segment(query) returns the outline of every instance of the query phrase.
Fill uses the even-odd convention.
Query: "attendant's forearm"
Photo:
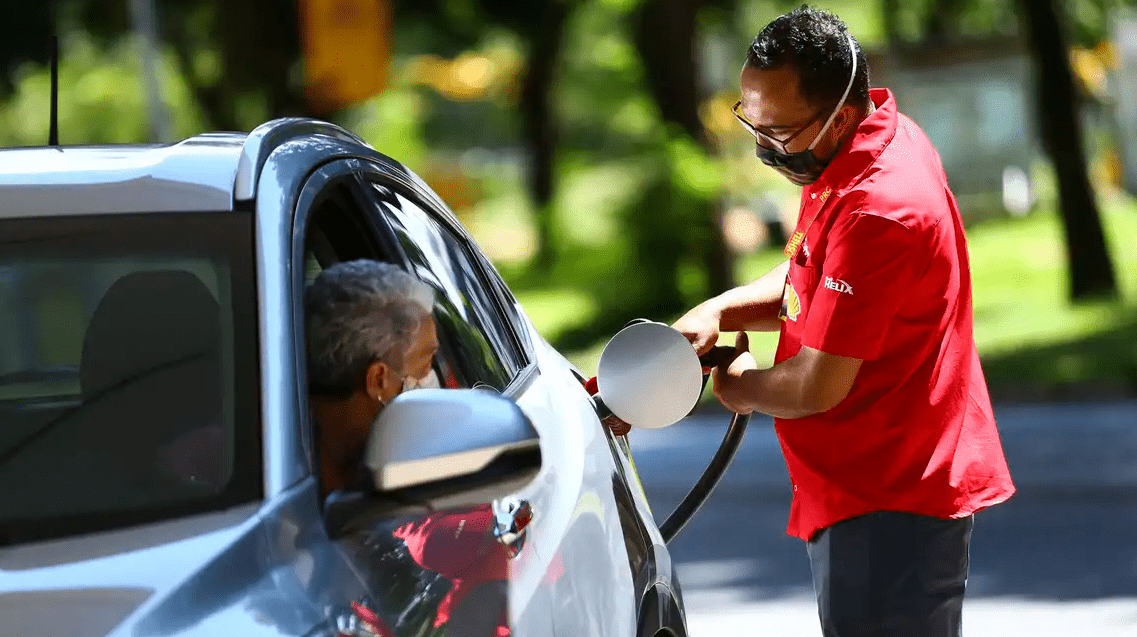
[[[810,375],[803,369],[799,357],[794,357],[767,369],[755,369],[745,372],[742,377],[750,407],[755,411],[780,418],[791,419],[801,418],[823,412],[833,406],[825,404],[823,395],[809,384]]]
[[[781,330],[781,322],[778,317],[782,303],[780,298],[775,301],[753,301],[732,307],[721,314],[719,328],[721,332],[736,332],[740,331],[761,332],[772,332]]]
[[[778,316],[781,307],[785,280],[790,262],[785,261],[760,278],[748,284],[734,288],[707,301],[706,305],[720,316],[719,330],[723,332],[740,331],[779,331],[781,326]]]

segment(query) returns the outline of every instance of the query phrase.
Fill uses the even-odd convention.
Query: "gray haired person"
[[[428,384],[434,378],[432,364],[439,343],[432,313],[434,290],[396,265],[370,260],[357,260],[333,265],[319,274],[305,292],[310,405],[316,420],[320,478],[323,496],[354,484],[359,478],[363,453],[374,422],[384,405],[404,390]]]

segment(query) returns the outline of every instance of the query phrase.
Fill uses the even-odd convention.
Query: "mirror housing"
[[[531,482],[542,466],[538,435],[529,419],[513,401],[487,390],[419,389],[398,395],[384,408],[372,430],[364,457],[364,463],[372,477],[371,492],[334,492],[325,504],[325,519],[330,537],[339,537],[377,518],[482,505],[515,493]]]

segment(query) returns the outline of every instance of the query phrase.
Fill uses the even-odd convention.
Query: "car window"
[[[480,250],[474,255],[482,266],[482,272],[490,284],[490,289],[495,293],[506,319],[512,326],[512,333],[516,339],[515,346],[518,367],[524,367],[530,363],[529,353],[532,347],[529,335],[529,329],[522,317],[519,303],[499,273],[486,256]]]
[[[305,240],[304,271],[304,281],[305,287],[316,279],[327,265],[337,261],[334,250],[322,229],[314,223],[310,228]]]
[[[256,306],[251,215],[244,213],[187,213],[0,220],[0,544],[92,531],[228,506],[260,497]]]
[[[426,212],[412,200],[384,186],[370,184],[380,213],[396,236],[414,272],[440,292],[436,318],[455,350],[451,365],[464,379],[463,385],[485,384],[501,391],[524,366],[512,333],[505,325],[500,314],[500,305],[494,299],[495,294],[483,277],[475,256],[465,250],[464,241]]]

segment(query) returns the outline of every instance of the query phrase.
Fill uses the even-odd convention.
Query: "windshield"
[[[225,507],[259,498],[261,491],[256,302],[251,214],[226,212],[0,219],[0,546],[130,525]]]

